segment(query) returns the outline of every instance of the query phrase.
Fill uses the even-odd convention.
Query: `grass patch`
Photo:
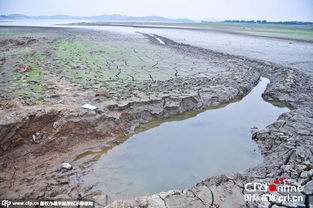
[[[192,23],[183,25],[187,26],[192,26],[212,28],[220,29],[228,31],[233,31],[252,34],[256,35],[272,37],[287,38],[297,39],[302,40],[313,40],[313,25],[300,25],[266,24],[259,24],[239,23]]]
[[[80,84],[90,86],[96,81],[103,81],[113,79],[118,72],[116,69],[111,69],[107,66],[104,58],[102,57],[100,52],[105,53],[110,53],[109,51],[102,47],[95,45],[90,45],[86,43],[77,41],[69,42],[56,41],[53,44],[56,59],[58,65],[61,70],[62,75],[71,81]]]
[[[71,41],[56,41],[51,43],[54,50],[55,62],[60,70],[60,74],[70,81],[88,87],[99,88],[104,88],[109,91],[114,93],[118,93],[128,87],[135,87],[140,90],[146,89],[145,81],[151,81],[151,75],[154,80],[167,80],[175,78],[175,71],[172,67],[176,65],[177,60],[181,60],[182,56],[178,55],[173,57],[169,57],[169,49],[154,46],[153,51],[150,46],[140,44],[115,41],[103,42],[96,42],[88,41],[75,40]]]
[[[11,96],[15,97],[31,99],[34,103],[39,103],[43,101],[45,97],[45,89],[42,83],[42,69],[39,65],[44,62],[44,58],[42,54],[37,52],[32,55],[25,55],[19,58],[20,60],[18,66],[15,70],[13,76],[12,82],[13,92]],[[32,70],[30,71],[21,71],[21,66],[27,67],[27,68]]]

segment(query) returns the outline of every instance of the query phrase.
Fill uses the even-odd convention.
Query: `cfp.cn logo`
[[[4,207],[9,207],[10,206],[12,202],[8,200],[2,200],[1,205]]]

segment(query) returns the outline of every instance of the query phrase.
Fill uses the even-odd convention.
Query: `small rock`
[[[297,156],[301,158],[307,158],[308,157],[308,153],[306,153],[306,151],[304,149],[300,148],[298,149],[297,149],[295,153],[296,155]]]
[[[251,135],[252,134],[253,134],[257,132],[258,131],[258,127],[254,126],[250,128]]]
[[[105,113],[104,112],[104,110],[100,108],[97,108],[96,110],[95,108],[95,112],[99,114]]]
[[[307,171],[303,171],[302,173],[301,171],[300,177],[302,178],[306,178],[310,175],[308,173],[310,172]]]
[[[313,176],[313,169],[310,169],[308,172],[308,176]]]
[[[72,170],[72,165],[69,163],[62,163],[62,169],[68,170]]]
[[[307,169],[307,166],[305,165],[296,165],[295,168],[297,172],[302,172],[302,171]]]
[[[288,139],[290,137],[287,135],[283,135],[278,137],[281,139]]]
[[[58,122],[54,122],[52,126],[53,126],[53,129],[57,129],[58,125]]]
[[[283,165],[282,168],[284,171],[285,172],[287,172],[288,173],[293,171],[294,170],[291,165]]]
[[[80,107],[87,109],[92,110],[98,109],[96,108],[99,108],[90,104],[85,104]]]
[[[313,166],[311,162],[307,160],[302,163],[307,166],[309,168],[313,168]]]
[[[111,97],[110,93],[107,92],[102,90],[99,90],[95,95],[96,97],[100,96],[104,97],[109,98]]]
[[[33,135],[32,136],[32,141],[34,144],[38,144],[39,142],[38,143],[37,138],[35,134]]]
[[[266,201],[261,201],[263,202],[258,202],[257,205],[258,208],[267,208],[271,207],[271,206],[270,202]]]
[[[136,97],[141,98],[147,97],[148,96],[144,93],[140,91],[136,91],[133,93]]]
[[[309,130],[305,129],[298,129],[297,131],[299,135],[308,136],[312,135],[311,134],[311,132]]]
[[[306,195],[310,195],[313,194],[313,180],[309,181],[304,187],[304,192]]]

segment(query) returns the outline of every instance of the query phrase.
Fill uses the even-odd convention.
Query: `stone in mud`
[[[96,91],[98,92],[94,95],[97,97],[103,97],[110,98],[111,97],[110,93],[106,92],[108,91],[98,90],[100,91]]]
[[[309,176],[309,172],[307,171],[303,171],[302,173],[301,171],[300,178],[307,178]]]
[[[313,193],[313,180],[309,181],[305,186],[304,189],[304,193],[307,195],[312,195]]]
[[[36,135],[32,135],[32,142],[35,144],[39,144],[39,141],[38,143]]]
[[[70,163],[62,163],[61,168],[64,170],[68,170],[66,171],[71,170],[72,170],[73,167],[72,166]]]
[[[258,208],[272,208],[270,202],[265,201],[263,202],[252,202],[252,203],[250,202],[248,203],[250,208],[251,207],[255,208],[253,207]],[[242,207],[244,207],[243,205]]]
[[[312,163],[308,160],[306,161],[304,161],[303,164],[307,166],[309,169],[313,168],[313,167]]]
[[[307,166],[305,165],[297,165],[296,164],[295,169],[298,173],[303,171],[307,169]]]
[[[104,112],[105,111],[101,108],[97,108],[96,110],[95,108],[95,112],[98,114],[103,114]]]
[[[85,104],[80,107],[91,110],[95,110],[99,107],[94,106],[90,104]]]
[[[206,205],[210,205],[213,201],[213,195],[210,189],[206,186],[198,186],[194,187],[188,190],[190,192],[195,196],[196,196]]]
[[[4,57],[0,57],[0,65],[3,65],[6,60],[6,58]]]
[[[257,133],[256,132],[259,130],[258,127],[254,126],[253,127],[252,126],[250,130],[251,134]]]

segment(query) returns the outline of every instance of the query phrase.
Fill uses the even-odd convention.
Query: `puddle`
[[[93,166],[93,170],[82,178],[85,184],[98,184],[94,187],[118,199],[126,199],[155,193],[172,189],[182,189],[190,187],[208,177],[221,174],[242,171],[248,168],[253,167],[262,162],[262,157],[255,142],[251,140],[250,128],[256,125],[260,130],[275,121],[280,114],[289,111],[286,107],[275,106],[263,100],[261,95],[270,81],[262,77],[260,83],[245,97],[239,101],[220,108],[208,110],[204,112],[179,115],[163,121],[156,121],[143,127],[140,132],[132,136],[122,143],[110,149],[106,148],[101,152],[97,154],[90,152],[80,155],[78,159],[88,156],[93,156],[96,161]],[[146,127],[150,129],[143,131]]]

